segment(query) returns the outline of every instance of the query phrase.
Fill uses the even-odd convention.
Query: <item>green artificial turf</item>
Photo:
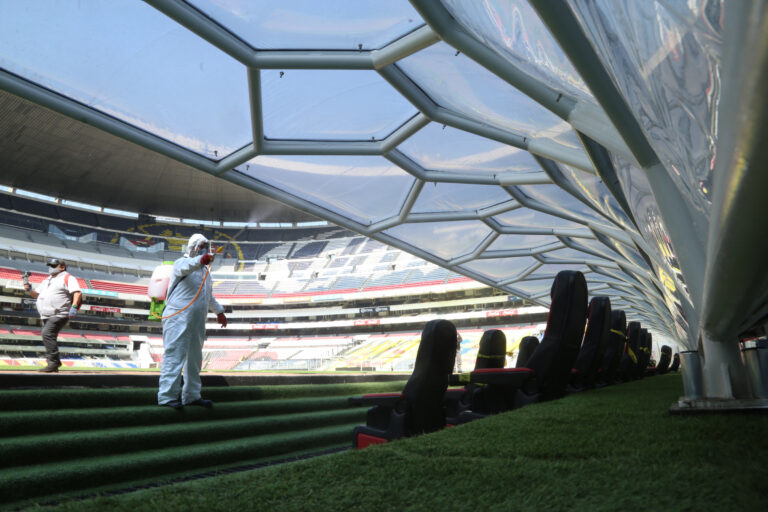
[[[336,446],[349,439],[355,423],[327,426],[294,432],[255,436],[188,446],[176,447],[125,454],[14,468],[0,470],[0,503],[6,506],[37,496],[48,498],[59,493],[70,492],[120,482],[130,485],[135,481],[155,475],[164,478],[181,470],[199,469],[204,470],[213,466],[251,461],[258,458],[272,457],[310,449],[321,450],[329,446]]]
[[[311,429],[323,426],[354,423],[364,423],[366,410],[361,407],[343,410],[336,409],[266,416],[252,416],[241,418],[190,422],[186,423],[90,430],[78,432],[59,432],[52,434],[22,436],[4,439],[0,446],[0,468],[26,466],[63,460],[136,452],[178,446],[189,446],[223,440]]]
[[[110,407],[157,404],[157,388],[110,388],[108,389],[50,389],[0,390],[0,411],[47,409],[60,409],[90,407]],[[216,402],[222,401],[268,400],[307,397],[324,397],[346,395],[350,396],[361,394],[403,390],[404,381],[330,384],[214,387],[204,387],[202,391],[203,396]]]
[[[682,392],[681,377],[675,373],[574,395],[556,401],[534,405],[431,434],[382,445],[294,463],[130,493],[60,504],[61,510],[199,510],[362,511],[545,510],[549,511],[678,510],[768,510],[768,487],[764,484],[768,450],[768,417],[764,415],[720,414],[674,417],[667,410]]]

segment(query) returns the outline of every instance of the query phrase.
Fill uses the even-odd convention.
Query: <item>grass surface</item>
[[[48,389],[0,390],[0,411],[10,411],[96,407],[113,407],[137,405],[155,405],[157,401],[157,388],[146,388],[73,389]],[[404,381],[397,381],[362,383],[294,385],[202,387],[203,397],[215,401],[235,401],[285,399],[301,397],[315,397],[346,396],[376,392],[401,391],[405,383]]]
[[[679,374],[651,378],[570,396],[553,402],[538,404],[432,434],[356,451],[351,451],[300,462],[114,496],[60,504],[61,510],[275,510],[286,511],[457,510],[645,510],[768,510],[768,487],[764,483],[768,451],[768,417],[761,415],[722,415],[672,416],[667,410],[683,391]]]
[[[59,497],[72,497],[99,490],[130,487],[153,479],[157,481],[224,468],[295,458],[300,455],[350,445],[353,426],[364,422],[366,409],[350,407],[348,398],[362,393],[401,390],[404,384],[395,382],[284,386],[206,387],[203,393],[216,401],[214,408],[186,407],[180,411],[155,405],[156,389],[121,389],[0,390],[0,508],[17,508],[34,500],[46,502]]]

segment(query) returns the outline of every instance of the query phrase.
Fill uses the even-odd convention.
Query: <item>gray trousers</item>
[[[58,334],[68,321],[68,317],[50,317],[44,320],[44,323],[42,331],[42,338],[46,351],[46,359],[49,367],[57,367],[61,365],[57,340]]]

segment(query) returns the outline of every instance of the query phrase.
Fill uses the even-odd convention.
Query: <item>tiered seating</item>
[[[293,258],[312,258],[318,256],[323,250],[326,246],[328,242],[322,241],[314,241],[306,244],[294,250],[290,257]]]
[[[22,281],[22,275],[21,271],[17,269],[13,269],[5,268],[0,267],[0,279],[8,279],[18,281]]]
[[[361,237],[359,238],[353,238],[343,251],[342,251],[341,255],[352,255],[356,253],[359,249],[362,244],[365,240],[365,239]]]
[[[237,295],[254,295],[265,296],[270,292],[258,281],[252,280],[244,281],[239,282],[237,289]]]
[[[114,291],[120,293],[122,293],[147,296],[147,286],[105,281],[93,279],[91,281],[92,288],[97,290]]]

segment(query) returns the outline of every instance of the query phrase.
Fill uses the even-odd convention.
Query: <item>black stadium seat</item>
[[[624,351],[627,339],[627,327],[626,316],[623,310],[613,310],[611,313],[611,323],[606,346],[601,366],[598,372],[596,386],[603,386],[615,383],[620,361]]]
[[[679,353],[675,353],[673,357],[672,362],[669,369],[669,372],[677,372],[680,366],[680,358]]]
[[[526,336],[520,342],[518,355],[516,363],[516,368],[521,368],[526,367],[528,361],[533,353],[539,345],[539,339],[534,336]]]
[[[569,387],[569,391],[577,391],[594,388],[598,370],[602,364],[610,330],[611,318],[611,305],[609,297],[597,296],[590,301],[588,313],[587,326],[583,342],[573,369]]]
[[[497,413],[511,408],[514,394],[506,395],[504,386],[497,384],[479,384],[468,382],[464,388],[451,389],[446,393],[445,400],[447,415],[447,423],[452,424],[463,423],[485,415]],[[501,330],[493,329],[484,332],[479,343],[477,356],[473,372],[469,372],[461,375],[458,383],[461,384],[461,376],[471,380],[471,376],[485,371],[504,368],[506,352],[506,336]]]
[[[380,444],[396,439],[436,431],[446,426],[445,410],[443,401],[455,360],[457,348],[457,332],[455,326],[447,320],[431,320],[424,328],[417,354],[413,373],[406,384],[402,393],[391,393],[368,395],[357,398],[350,398],[350,404],[371,407],[368,411],[366,425],[355,427],[353,434],[353,445],[357,448],[363,448],[371,444]]]
[[[535,372],[534,379],[536,383],[534,394],[541,394],[541,400],[557,399],[565,394],[571,371],[579,352],[586,322],[588,292],[586,282],[582,273],[578,271],[561,271],[556,278],[551,291],[551,304],[546,331],[540,344],[529,360],[528,367]]]
[[[651,358],[652,336],[645,327],[641,329],[638,345],[638,364],[636,370],[635,377],[638,379],[643,378],[646,374],[647,369]]]
[[[625,347],[625,351],[620,361],[618,375],[618,379],[624,382],[635,379],[639,361],[638,356],[641,333],[641,326],[639,322],[634,321],[628,323],[628,340]]]
[[[551,291],[551,303],[547,326],[543,339],[529,359],[527,367],[521,368],[488,368],[471,372],[468,377],[461,375],[456,380],[476,384],[493,385],[495,389],[503,389],[505,403],[508,408],[515,408],[540,401],[557,398],[565,394],[572,367],[578,354],[585,327],[587,304],[587,287],[583,274],[578,271],[561,271],[555,278]]]
[[[664,374],[668,372],[672,357],[672,350],[670,346],[666,345],[662,345],[660,351],[660,355],[659,360],[656,366],[656,374]]]

